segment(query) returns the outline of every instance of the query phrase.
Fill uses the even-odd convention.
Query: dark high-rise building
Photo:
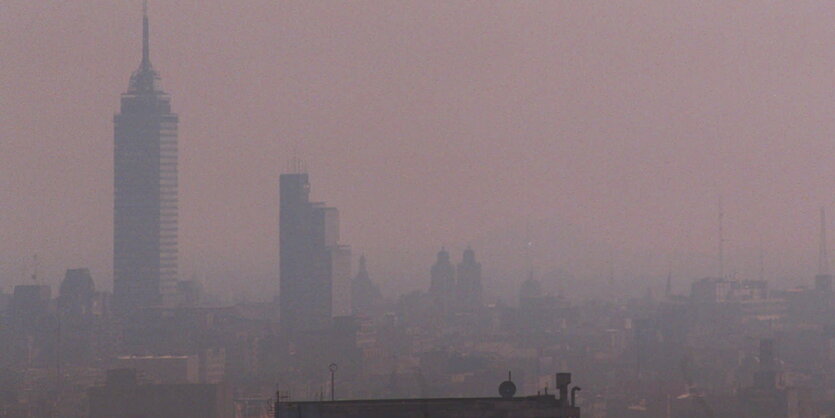
[[[819,259],[819,264],[818,273],[815,278],[815,289],[820,292],[831,292],[832,290],[833,277],[830,271],[829,255],[827,249],[827,233],[825,208],[820,208],[820,224]]]
[[[280,175],[280,214],[279,218],[280,270],[280,290],[279,298],[281,322],[288,332],[324,329],[328,327],[334,312],[334,301],[342,298],[334,297],[334,287],[343,288],[340,284],[350,279],[350,253],[347,247],[339,245],[339,225],[338,210],[320,203],[310,202],[308,173],[295,173]],[[350,306],[350,286],[347,295],[336,295],[346,297],[348,310]]]
[[[466,312],[473,312],[478,310],[482,305],[482,273],[481,264],[476,260],[474,251],[469,247],[464,251],[462,262],[458,264],[457,269],[456,291],[459,310]]]
[[[328,248],[328,253],[330,269],[330,273],[332,280],[332,317],[352,315],[352,258],[350,246],[342,245],[337,245]]]
[[[67,270],[64,280],[60,284],[59,295],[57,299],[59,324],[58,348],[61,353],[60,361],[69,364],[82,364],[93,361],[99,335],[96,326],[97,319],[103,316],[105,308],[104,292],[96,292],[94,283],[89,270],[85,268]]]
[[[51,297],[51,288],[47,285],[16,285],[14,289],[11,301],[10,313],[13,317],[17,317],[29,321],[37,317],[48,313]]]
[[[149,24],[146,10],[143,17],[142,59],[138,69],[131,75],[128,90],[121,97],[121,110],[114,118],[114,186],[115,190],[114,209],[114,308],[124,313],[147,307],[163,305],[176,291],[178,261],[178,151],[177,136],[178,116],[171,112],[170,98],[161,88],[159,75],[151,65],[149,53]]]
[[[60,283],[58,302],[58,307],[62,316],[69,316],[83,318],[92,316],[96,295],[94,282],[88,268],[66,270],[65,279]]]
[[[47,285],[32,284],[15,286],[3,327],[7,335],[0,335],[2,342],[0,357],[5,364],[14,364],[24,367],[42,367],[53,362],[56,344],[57,326],[51,302],[51,288]]]
[[[455,294],[455,269],[450,260],[450,254],[443,248],[438,252],[436,261],[431,270],[431,277],[429,293],[436,308],[445,315],[453,305]]]

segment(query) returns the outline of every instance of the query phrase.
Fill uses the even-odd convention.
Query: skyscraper
[[[178,116],[171,112],[170,98],[161,88],[159,75],[153,68],[150,61],[148,15],[145,6],[143,18],[142,58],[138,69],[131,75],[128,90],[121,97],[121,110],[114,118],[114,308],[124,313],[165,303],[176,291],[178,260],[177,244],[178,236],[178,153],[177,136]]]
[[[821,207],[820,212],[820,230],[819,253],[819,262],[818,273],[815,278],[815,290],[822,292],[832,292],[832,287],[833,277],[830,271],[829,255],[827,249],[827,229],[825,208]]]
[[[280,264],[279,304],[282,326],[289,332],[327,329],[334,314],[348,314],[350,307],[350,253],[348,247],[339,245],[339,220],[338,209],[309,201],[310,186],[307,173],[292,173],[280,175],[280,205],[279,224]]]
[[[452,307],[455,299],[455,268],[451,262],[449,253],[443,248],[438,252],[436,261],[430,270],[431,277],[429,293],[433,303],[438,312],[446,315]]]

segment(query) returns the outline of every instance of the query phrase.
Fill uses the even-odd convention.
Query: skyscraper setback
[[[350,252],[348,247],[339,245],[339,221],[338,210],[309,200],[310,186],[307,173],[290,173],[280,175],[280,217],[279,222],[280,266],[280,293],[279,297],[281,321],[285,329],[290,332],[324,329],[329,326],[332,315],[350,314]]]
[[[145,6],[143,14],[142,58],[139,67],[131,76],[127,92],[121,95],[121,110],[114,118],[114,300],[115,308],[124,312],[162,304],[175,292],[178,270],[178,149],[177,136],[178,116],[171,112],[170,96],[161,90],[159,75],[151,65],[150,58],[148,14]]]

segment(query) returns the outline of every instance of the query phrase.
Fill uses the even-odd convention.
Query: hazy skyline
[[[810,284],[817,265],[818,209],[835,201],[835,48],[835,5],[831,2],[434,2],[188,2],[150,1],[152,58],[180,120],[180,271],[183,278],[203,277],[211,289],[278,289],[278,175],[293,156],[308,162],[313,198],[340,208],[342,236],[358,254],[367,253],[371,274],[385,290],[428,288],[429,268],[441,244],[451,249],[454,261],[469,242],[484,265],[485,286],[510,285],[523,265],[524,224],[531,219],[539,271],[563,269],[580,277],[608,274],[611,247],[618,275],[664,276],[669,268],[687,279],[715,272],[717,195],[724,195],[728,269],[750,277],[759,274],[755,256],[764,248],[768,280],[794,275]],[[110,288],[112,279],[113,113],[140,58],[141,1],[38,2],[11,0],[0,3],[0,169],[3,183],[0,189],[0,286],[6,290],[23,281],[22,264],[36,252],[41,260],[40,275],[54,285],[68,268],[89,267],[98,287]]]

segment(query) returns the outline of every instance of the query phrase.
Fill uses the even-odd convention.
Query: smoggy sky
[[[670,268],[682,281],[716,272],[717,200],[723,195],[728,272],[757,278],[762,248],[764,277],[809,283],[816,268],[819,206],[827,206],[835,220],[835,2],[827,1],[415,1],[247,1],[151,0],[151,58],[180,118],[180,271],[184,278],[198,277],[214,290],[269,294],[277,288],[277,178],[294,155],[307,161],[314,197],[341,209],[342,240],[368,256],[372,275],[388,291],[428,287],[428,268],[441,244],[452,250],[455,261],[469,242],[484,264],[488,288],[509,289],[523,276],[525,227],[528,223],[537,271],[560,271],[580,282],[614,274],[657,285]],[[39,254],[41,277],[56,284],[66,268],[89,266],[100,288],[111,287],[113,113],[140,58],[141,2],[110,0],[54,1],[2,0],[0,14],[0,288],[20,284],[32,254]]]

